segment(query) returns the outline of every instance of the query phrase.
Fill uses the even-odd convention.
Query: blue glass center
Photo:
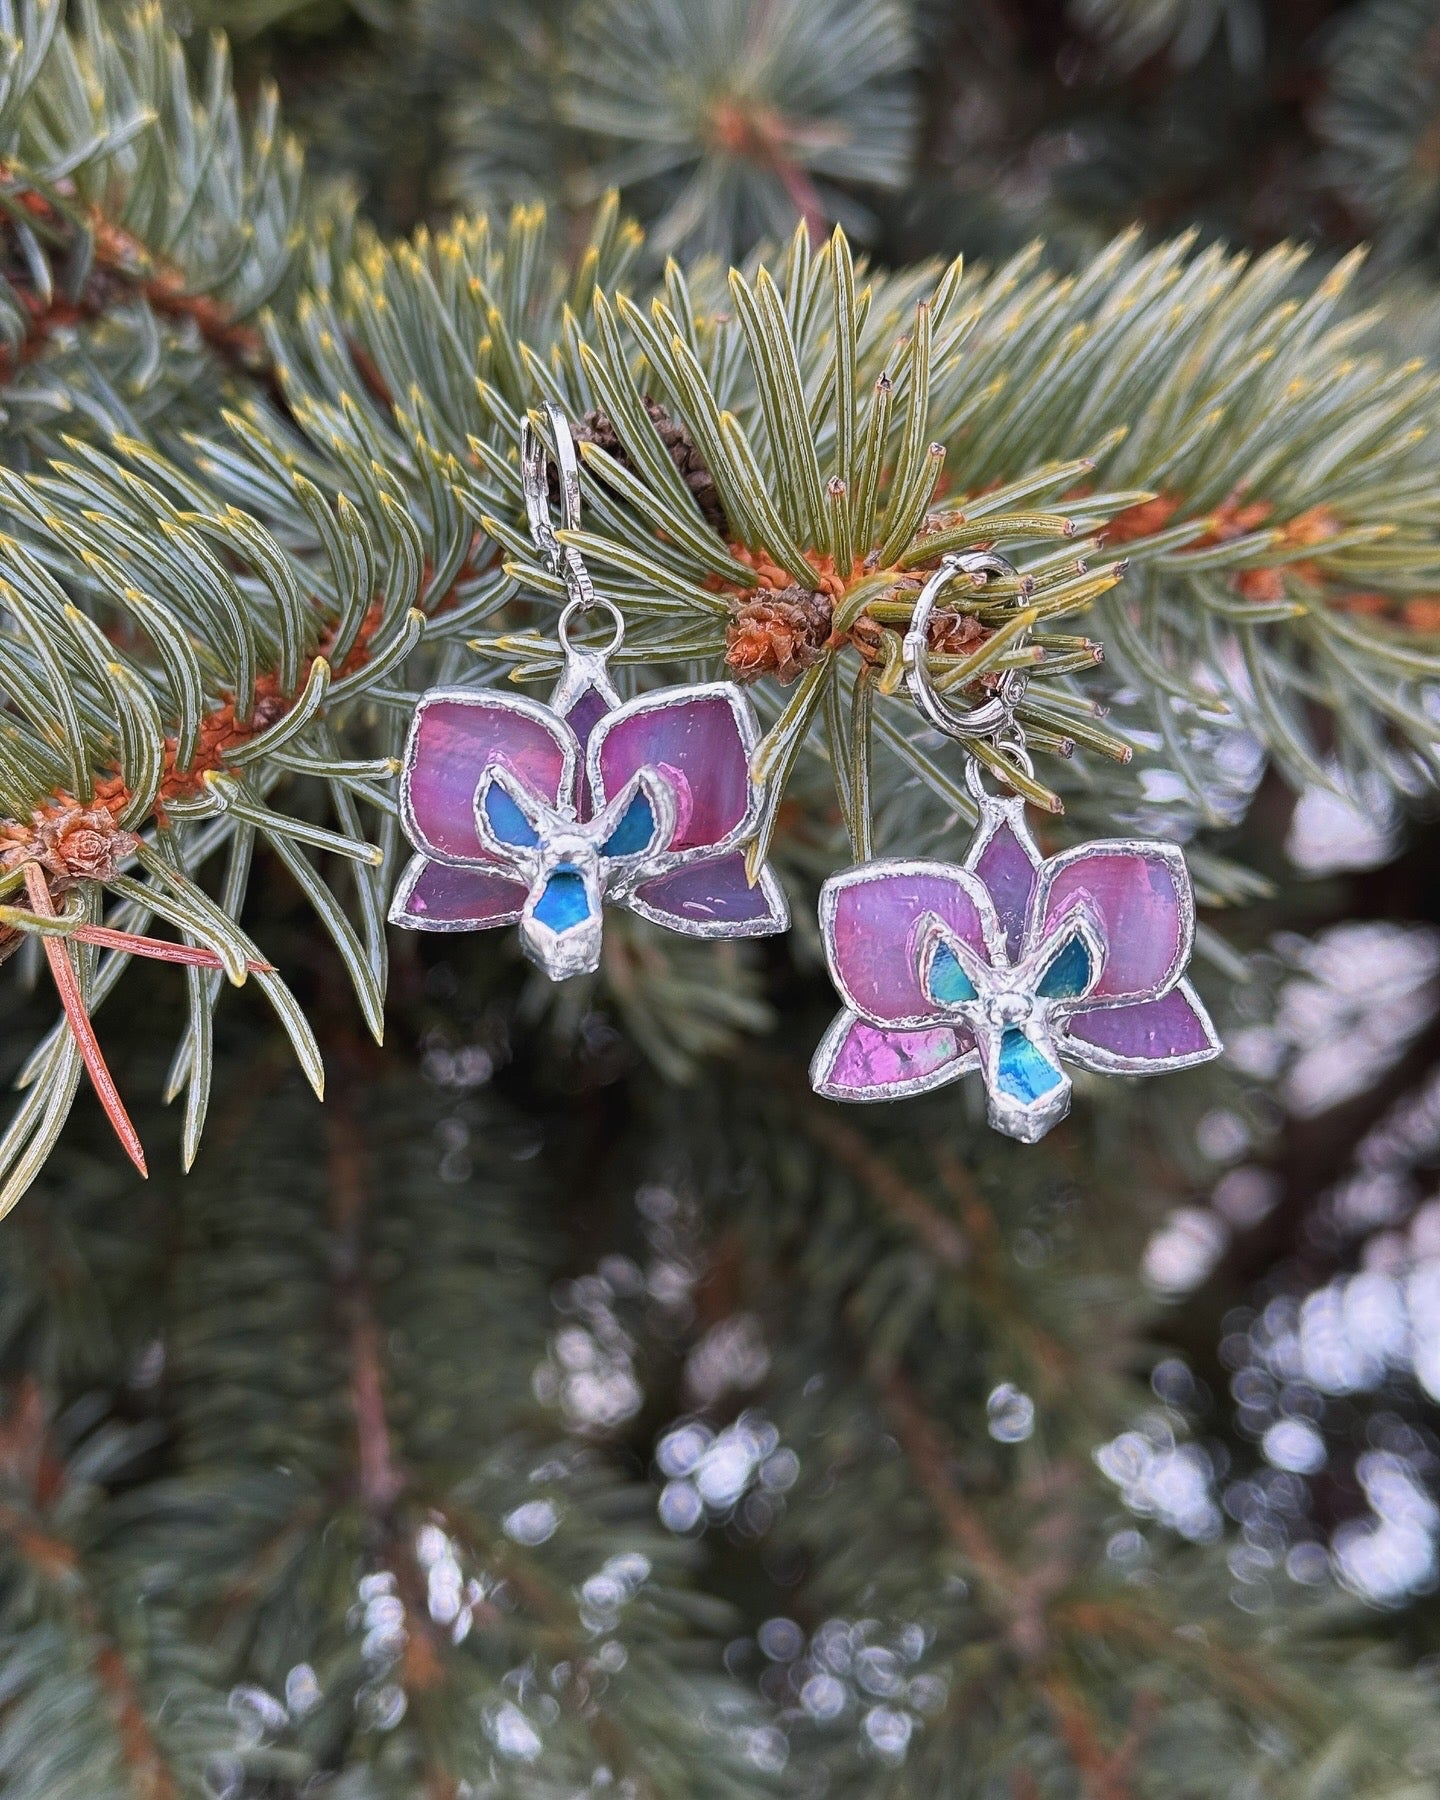
[[[590,916],[590,907],[583,877],[573,864],[560,864],[551,874],[534,908],[533,917],[558,934],[585,922]]]
[[[1075,997],[1084,993],[1091,980],[1092,964],[1089,950],[1084,939],[1077,933],[1069,938],[1052,960],[1037,986],[1036,993],[1045,998]]]
[[[937,947],[929,969],[929,987],[932,998],[944,1005],[977,999],[977,991],[952,948],[942,941]]]
[[[655,817],[649,800],[643,789],[638,789],[611,834],[602,847],[602,854],[612,857],[626,856],[643,852],[650,847],[655,831]]]
[[[1022,1030],[1011,1028],[1003,1032],[997,1066],[997,1084],[1002,1091],[1019,1101],[1030,1102],[1038,1099],[1059,1084],[1063,1078],[1060,1072],[1031,1042]]]
[[[488,822],[497,840],[508,845],[533,848],[538,842],[538,834],[513,797],[496,781],[492,781],[487,790],[483,804]]]

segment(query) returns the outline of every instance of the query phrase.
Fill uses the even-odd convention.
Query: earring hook
[[[552,573],[562,579],[572,602],[582,613],[595,606],[597,598],[591,578],[577,549],[561,543],[557,537],[550,505],[547,448],[528,413],[522,422],[520,447],[522,484],[531,538]],[[547,400],[542,403],[554,443],[554,461],[558,473],[562,530],[578,531],[581,517],[581,498],[578,462],[568,420],[557,403]]]
[[[959,740],[995,738],[1013,727],[1014,713],[1026,691],[1027,679],[1024,669],[1006,670],[1000,679],[996,693],[975,707],[957,707],[935,689],[928,667],[928,625],[939,595],[959,573],[1016,576],[1019,572],[1004,558],[989,552],[963,554],[953,553],[943,558],[920,592],[902,646],[902,660],[908,690],[918,711],[933,727]]]

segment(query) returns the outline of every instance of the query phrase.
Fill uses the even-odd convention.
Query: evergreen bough
[[[652,148],[619,150],[602,175],[660,183],[657,237],[595,200],[583,240],[535,203],[389,241],[307,174],[267,92],[242,121],[218,45],[202,67],[154,8],[21,0],[0,9],[0,913],[12,989],[48,964],[66,1013],[19,1068],[20,1099],[0,1145],[0,1771],[18,1799],[509,1794],[535,1800],[612,1790],[642,1800],[771,1792],[1113,1797],[1247,1792],[1419,1800],[1440,1767],[1425,1687],[1349,1641],[1354,1616],[1329,1599],[1252,1619],[1223,1603],[1222,1552],[1116,1551],[1117,1501],[1090,1459],[1143,1405],[1125,1258],[1062,1216],[1075,1204],[1062,1147],[971,1151],[946,1102],[862,1131],[798,1087],[790,1044],[566,1148],[558,1108],[538,1140],[498,1100],[440,1098],[394,1051],[377,1052],[291,922],[272,945],[257,921],[294,885],[381,1038],[389,971],[383,916],[401,856],[393,776],[417,695],[433,682],[546,682],[558,668],[558,584],[522,525],[520,422],[552,398],[577,425],[586,504],[575,545],[626,614],[623,678],[639,686],[726,667],[754,682],[770,854],[804,916],[820,877],[854,855],[951,851],[972,811],[956,753],[919,725],[899,680],[899,642],[925,573],[950,549],[996,544],[1020,575],[947,598],[932,676],[971,690],[1022,665],[1033,678],[1022,713],[1054,842],[1144,816],[1142,771],[1158,748],[1189,796],[1167,816],[1187,833],[1228,817],[1217,793],[1226,735],[1243,725],[1285,776],[1413,793],[1433,779],[1440,502],[1433,477],[1436,377],[1385,352],[1385,314],[1347,298],[1355,266],[1129,235],[1060,273],[1038,247],[994,268],[876,266],[793,187],[832,176],[879,188],[900,178],[909,36],[883,4],[716,9],[824,39],[817,117],[845,111],[836,30],[870,33],[855,154],[799,134],[760,186],[694,148],[704,92],[647,115],[641,42],[704,87],[699,11],[590,6],[555,104],[564,129]],[[709,1541],[688,1544],[655,1524],[646,1450],[620,1415],[563,1429],[537,1372],[604,1351],[703,1412],[716,1321],[740,1316],[766,1348],[764,1415],[745,1441],[796,1452],[798,1471],[733,1530],[770,1533],[768,1574],[806,1627],[755,1681],[732,1592]],[[137,1160],[139,1142],[98,1047],[118,1009],[102,1005],[157,935],[188,947],[182,1020],[167,1070],[122,1070],[125,1091],[179,1100],[178,1161],[140,1201],[81,1133],[46,1171],[88,1065]],[[598,981],[633,1036],[669,1078],[771,1017],[750,947],[668,942],[624,918]],[[1124,1093],[1074,1128],[1085,1186],[1184,1186],[1184,1130],[1227,1075],[1196,1076],[1162,1119]],[[591,1204],[634,1252],[567,1286],[582,1322],[546,1330],[566,1205]],[[254,982],[331,1110],[317,1119],[283,1068],[216,1012],[225,980]],[[1035,1397],[1028,1449],[961,1429],[1005,1381]],[[1252,899],[1261,880],[1201,837],[1192,846],[1207,906]],[[582,1041],[595,990],[524,997]],[[1201,943],[1221,1011],[1245,964],[1212,929]],[[1065,1279],[1003,1251],[1045,1220],[1046,1253],[1069,1261]],[[802,227],[731,270],[697,250]],[[797,104],[783,71],[758,62],[756,108]],[[159,975],[138,989],[145,1035],[172,1003]],[[423,969],[407,963],[409,1017],[427,1015]],[[800,1704],[805,1682],[843,1690],[835,1711]]]

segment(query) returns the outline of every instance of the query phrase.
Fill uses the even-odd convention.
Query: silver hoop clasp
[[[928,625],[939,595],[957,575],[968,573],[1016,577],[1018,573],[1006,559],[989,552],[946,555],[919,594],[901,649],[907,688],[918,711],[933,727],[959,740],[994,738],[1012,725],[1014,713],[1024,694],[1028,680],[1023,669],[1008,669],[1000,679],[997,693],[977,706],[966,708],[957,707],[935,689],[928,668]]]
[[[546,446],[528,414],[521,426],[521,472],[526,511],[532,539],[552,574],[563,580],[572,605],[582,612],[591,609],[598,600],[591,579],[578,550],[559,541],[551,515]],[[542,403],[554,443],[554,458],[559,478],[562,530],[573,531],[580,527],[581,499],[578,462],[568,420],[559,405],[548,400]]]

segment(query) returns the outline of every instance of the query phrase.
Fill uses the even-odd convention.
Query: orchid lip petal
[[[1009,1025],[977,1034],[987,1098],[987,1118],[993,1129],[1027,1143],[1035,1143],[1069,1113],[1073,1087],[1062,1066],[1059,1046],[1047,1026],[1037,1018],[1024,1025]]]
[[[598,860],[582,838],[550,845],[533,880],[519,921],[522,949],[553,981],[593,972],[599,967],[603,932],[603,887]]]

